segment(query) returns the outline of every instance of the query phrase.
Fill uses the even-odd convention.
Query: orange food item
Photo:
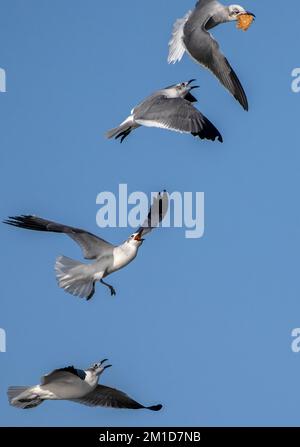
[[[242,29],[243,31],[247,31],[251,25],[254,20],[254,18],[252,15],[246,14],[241,14],[238,18],[237,23],[237,27],[238,29]]]

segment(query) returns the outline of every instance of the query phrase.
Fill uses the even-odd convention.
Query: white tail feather
[[[44,401],[37,396],[38,395],[33,395],[32,391],[32,387],[20,386],[13,386],[8,389],[7,393],[10,405],[11,405],[17,408],[26,409],[34,408],[39,405]]]

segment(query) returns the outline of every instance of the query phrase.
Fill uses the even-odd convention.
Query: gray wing
[[[58,369],[57,369],[48,374],[44,375],[41,379],[41,385],[46,385],[51,384],[55,382],[64,382],[78,384],[82,382],[84,379],[86,375],[84,371],[82,370],[77,369],[72,366],[64,368]]]
[[[183,18],[177,19],[173,26],[172,35],[171,39],[169,42],[169,49],[168,62],[175,64],[176,62],[181,60],[187,48],[184,43],[184,31],[187,23],[192,24],[196,27],[201,25],[206,22],[213,13],[212,11],[214,11],[222,7],[217,0],[202,0],[197,2],[194,9],[187,12],[187,13]]]
[[[202,26],[196,26],[197,10],[194,16],[194,13],[184,27],[184,36],[183,41],[190,55],[199,63],[210,70],[219,80],[223,85],[240,103],[245,110],[248,110],[248,101],[244,90],[236,74],[226,58],[220,50],[217,42],[209,32],[205,28],[205,21]]]
[[[98,406],[114,408],[141,409],[149,409],[155,411],[159,411],[162,407],[161,405],[146,407],[132,399],[126,394],[116,389],[101,385],[98,385],[95,390],[83,397],[78,399],[69,399],[75,402],[89,406],[94,407]]]
[[[104,253],[111,253],[113,249],[113,245],[100,238],[93,234],[81,229],[61,224],[34,216],[30,215],[23,215],[21,216],[9,217],[4,223],[17,227],[37,231],[44,231],[60,233],[64,233],[73,239],[81,248],[86,259],[94,259],[103,254]]]
[[[159,193],[156,197],[154,197],[152,205],[149,211],[148,215],[143,224],[138,230],[141,236],[142,237],[149,233],[161,223],[167,213],[169,204],[169,199],[167,191],[163,191],[163,193]]]
[[[156,127],[163,128],[183,133],[190,133],[195,136],[198,136],[202,139],[214,140],[217,138],[222,142],[222,137],[220,133],[210,121],[203,115],[188,101],[182,98],[168,98],[161,96],[154,99],[147,110],[140,110],[135,114],[135,119],[138,124],[150,127]]]

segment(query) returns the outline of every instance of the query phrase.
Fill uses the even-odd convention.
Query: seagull
[[[168,193],[164,191],[154,197],[153,202],[146,219],[141,227],[119,246],[115,246],[91,233],[81,229],[65,225],[31,215],[24,215],[7,218],[3,223],[16,227],[38,231],[45,231],[59,233],[64,233],[74,240],[81,248],[85,259],[92,260],[95,262],[88,264],[82,263],[64,256],[59,256],[56,260],[55,268],[57,281],[60,288],[73,295],[90,300],[93,296],[95,292],[95,284],[98,280],[104,285],[109,288],[112,296],[116,294],[115,289],[110,284],[106,283],[103,279],[112,273],[126,266],[134,260],[144,240],[143,238],[163,220],[168,210]]]
[[[102,407],[134,409],[146,409],[154,411],[160,411],[163,405],[144,406],[134,400],[122,391],[102,385],[98,384],[99,378],[103,371],[112,365],[103,365],[108,359],[104,359],[100,363],[96,363],[89,368],[85,370],[78,369],[73,366],[57,369],[42,377],[41,384],[29,387],[21,386],[8,387],[8,398],[11,405],[21,409],[29,409],[34,408],[41,404],[46,400],[67,400],[92,407],[102,406]]]
[[[237,20],[246,15],[256,17],[253,13],[245,10],[242,6],[236,5],[225,6],[216,0],[199,0],[196,5],[194,10],[189,11],[182,19],[178,19],[174,25],[172,37],[169,43],[169,50],[168,63],[175,63],[181,60],[185,51],[197,62],[212,72],[224,86],[240,103],[245,110],[248,111],[248,101],[243,88],[236,74],[226,58],[219,49],[219,44],[209,32],[209,30],[220,24]]]
[[[114,137],[116,139],[120,138],[121,143],[132,131],[141,126],[162,128],[182,133],[188,133],[203,139],[215,141],[216,137],[221,143],[223,140],[221,134],[212,123],[192,105],[198,100],[189,92],[199,86],[191,85],[195,80],[192,80],[169,86],[155,92],[138,105],[131,111],[131,115],[116,128],[110,130],[106,133],[106,137],[110,139]]]

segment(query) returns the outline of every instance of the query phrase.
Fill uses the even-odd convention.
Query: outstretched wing
[[[192,23],[185,26],[183,41],[189,53],[197,62],[210,70],[219,80],[223,85],[240,103],[245,110],[248,110],[248,101],[244,90],[236,74],[229,63],[227,59],[220,50],[218,43],[208,31],[203,27],[199,26],[195,27]]]
[[[169,202],[168,192],[164,191],[159,193],[154,197],[152,205],[149,211],[148,215],[143,224],[137,231],[140,235],[142,237],[150,232],[159,225],[166,215],[168,210]]]
[[[149,409],[153,411],[159,411],[162,407],[161,405],[146,407],[137,402],[131,398],[126,394],[116,389],[101,385],[98,385],[95,390],[83,397],[78,399],[69,399],[78,403],[93,407],[98,406],[114,408],[141,409]]]
[[[154,100],[148,110],[142,111],[135,116],[135,119],[138,124],[150,127],[155,127],[167,129],[183,133],[190,133],[195,136],[198,136],[202,139],[206,139],[214,141],[217,137],[220,142],[223,141],[220,133],[212,123],[194,107],[190,101],[182,98],[168,98],[161,96]]]
[[[41,379],[41,384],[44,385],[58,381],[72,382],[72,383],[76,382],[76,380],[79,382],[84,380],[86,376],[86,375],[85,371],[78,369],[77,369],[72,366],[70,366],[65,368],[57,369],[48,374],[43,376]]]
[[[38,231],[44,231],[60,233],[64,233],[73,239],[81,248],[86,259],[94,259],[103,254],[104,253],[111,253],[113,249],[113,245],[100,238],[93,234],[81,229],[61,224],[34,216],[30,215],[23,215],[19,216],[11,217],[4,221],[6,224],[21,228]]]

